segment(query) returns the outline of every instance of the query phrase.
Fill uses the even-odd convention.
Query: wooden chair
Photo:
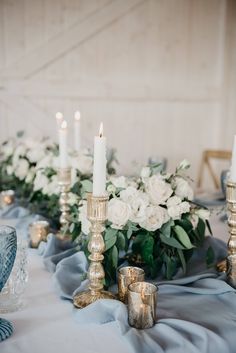
[[[197,185],[199,189],[202,185],[203,177],[204,167],[207,167],[212,178],[214,185],[216,189],[220,189],[220,181],[219,179],[215,173],[210,162],[210,160],[214,159],[221,160],[231,160],[232,155],[231,151],[221,150],[205,150],[202,155],[202,159],[201,161],[199,173]]]

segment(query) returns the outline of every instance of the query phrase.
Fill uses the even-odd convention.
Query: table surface
[[[132,346],[128,344],[115,322],[109,324],[109,336],[107,333],[107,324],[99,325],[91,324],[78,325],[73,314],[74,309],[71,302],[60,299],[55,291],[52,279],[52,274],[46,271],[43,264],[42,259],[38,254],[37,250],[29,249],[29,261],[28,265],[29,273],[29,279],[25,294],[26,306],[20,311],[7,314],[0,314],[0,316],[10,320],[14,326],[14,333],[12,337],[0,344],[0,353],[30,353],[55,352],[57,353],[78,351],[84,353],[99,353],[110,352],[129,353],[134,352]],[[227,239],[227,227],[224,223],[213,221],[213,229],[216,237]],[[2,220],[1,223],[8,223]]]

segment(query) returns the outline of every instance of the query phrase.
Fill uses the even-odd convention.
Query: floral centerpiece
[[[173,174],[162,174],[160,166],[144,167],[139,178],[111,177],[107,185],[107,191],[109,195],[108,212],[108,219],[105,230],[104,237],[106,248],[104,263],[107,286],[115,281],[117,267],[124,261],[144,267],[147,274],[152,277],[156,277],[160,273],[168,279],[172,278],[180,266],[185,271],[187,262],[196,248],[202,246],[204,240],[206,226],[211,230],[208,222],[209,216],[209,211],[193,203],[193,190],[190,185],[190,181],[185,172],[189,165],[187,161],[183,161]],[[83,199],[80,203],[79,211],[72,215],[70,230],[74,238],[79,235],[85,240],[89,232],[90,223],[87,219],[87,201]],[[208,262],[212,262],[212,249],[208,249]],[[91,191],[91,184],[86,182],[87,191]],[[78,225],[81,226],[81,233],[78,232]],[[86,253],[87,243],[83,247]]]
[[[59,225],[59,195],[57,171],[59,163],[58,153],[58,144],[52,142],[49,138],[37,139],[27,138],[22,131],[16,137],[2,143],[0,147],[0,184],[1,190],[12,189],[16,190],[17,198],[20,203],[30,208],[32,212],[38,213],[43,215],[49,219],[56,229]],[[69,152],[69,162],[71,166],[72,177],[71,184],[71,191],[69,195],[69,204],[73,210],[78,202],[78,199],[83,191],[83,180],[88,181],[92,178],[93,157],[88,149],[83,149],[78,153],[71,149]],[[115,173],[114,163],[117,162],[114,149],[109,150],[107,169],[109,173]]]

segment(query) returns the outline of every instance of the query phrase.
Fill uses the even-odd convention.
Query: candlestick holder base
[[[81,309],[96,301],[100,299],[116,299],[116,296],[114,295],[110,292],[103,290],[102,290],[98,292],[93,292],[90,290],[88,290],[75,295],[73,302],[75,307]]]
[[[99,197],[95,197],[90,192],[87,197],[87,216],[91,224],[91,237],[88,245],[90,265],[88,271],[89,286],[89,290],[76,294],[73,299],[74,306],[77,308],[83,308],[99,299],[115,299],[115,295],[103,289],[103,282],[105,277],[105,273],[102,264],[104,258],[103,254],[105,250],[105,245],[102,234],[104,230],[104,224],[107,217],[107,212],[108,196]]]

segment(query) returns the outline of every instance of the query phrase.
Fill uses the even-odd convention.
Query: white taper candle
[[[74,115],[74,148],[78,153],[81,147],[81,116],[79,111],[76,111]]]
[[[235,182],[236,182],[236,134],[234,137],[234,141],[232,153],[232,160],[230,174],[230,181]]]
[[[61,125],[59,131],[59,152],[60,168],[68,168],[68,161],[67,142],[67,122],[64,120]]]
[[[103,136],[103,123],[100,124],[99,136],[95,136],[94,139],[94,155],[93,176],[93,196],[102,196],[106,195],[106,162],[107,164],[106,155],[106,137]]]
[[[63,121],[63,114],[61,112],[57,112],[56,115],[56,120],[58,128],[60,128]]]

